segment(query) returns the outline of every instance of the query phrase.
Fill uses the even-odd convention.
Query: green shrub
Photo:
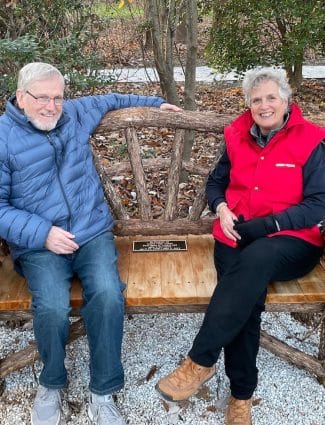
[[[302,66],[307,50],[324,54],[325,38],[324,30],[325,10],[321,1],[317,0],[306,1],[302,0],[266,0],[262,1],[252,0],[245,2],[238,0],[225,0],[214,3],[214,23],[211,33],[210,43],[207,51],[210,62],[220,71],[226,71],[235,70],[241,72],[258,65],[275,65],[282,66],[286,69],[290,82],[294,87],[298,87],[302,80]]]
[[[15,90],[16,86],[17,74],[22,64],[37,60],[40,56],[40,49],[36,38],[30,35],[22,36],[14,40],[4,39],[0,39],[0,56],[1,60],[0,65],[0,96],[11,93]]]
[[[98,35],[102,28],[102,22],[91,10],[91,3],[77,0],[42,0],[14,1],[10,3],[0,0],[0,96],[9,96],[15,88],[18,70],[27,63],[33,61],[41,61],[48,62],[58,67],[68,80],[68,89],[71,95],[82,89],[91,89],[96,86],[109,83],[111,78],[99,76],[98,70],[102,67],[102,59],[96,44]]]

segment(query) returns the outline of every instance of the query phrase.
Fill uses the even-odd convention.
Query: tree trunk
[[[289,64],[285,66],[290,86],[295,90],[297,90],[301,85],[303,78],[302,73],[303,59],[296,58],[294,64]]]
[[[185,73],[185,83],[184,106],[185,109],[194,111],[196,108],[195,98],[196,78],[197,50],[197,27],[198,23],[197,4],[197,0],[186,0],[186,18],[187,40],[187,53]],[[188,161],[191,157],[191,153],[194,141],[194,131],[186,131],[185,136],[183,159],[184,161]],[[184,182],[188,180],[188,173],[184,170],[181,175],[181,181]]]
[[[177,92],[177,87],[174,78],[174,65],[173,54],[176,31],[178,25],[179,15],[184,7],[186,10],[186,29],[188,54],[185,75],[185,88],[188,93],[185,96],[185,102],[189,102],[188,95],[192,100],[190,102],[194,103],[195,77],[197,42],[197,0],[185,0],[181,2],[170,0],[168,6],[164,5],[162,1],[156,0],[148,0],[148,13],[150,18],[153,44],[153,49],[156,68],[159,76],[162,92],[169,102],[177,105],[181,104]],[[166,16],[166,25],[162,21],[161,16]],[[190,109],[185,105],[185,109]],[[192,109],[196,109],[192,105]]]
[[[144,3],[144,17],[145,25],[144,36],[144,40],[143,44],[144,48],[149,50],[152,49],[153,45],[152,36],[152,32],[150,28],[150,19],[149,6],[148,1],[145,0]]]
[[[162,22],[160,18],[162,11],[162,3],[156,0],[148,0],[148,11],[150,16],[152,36],[154,57],[155,57],[155,63],[158,74],[159,75],[160,83],[163,94],[169,102],[176,105],[180,105],[173,73],[173,61],[171,57],[167,57],[167,52],[170,56],[172,53],[171,47],[173,44],[174,33],[172,25],[172,18],[169,12],[167,22],[167,28],[162,28]]]
[[[187,0],[184,0],[179,7],[179,20],[176,31],[175,39],[176,43],[186,44],[187,42],[187,32],[186,11],[186,6]]]
[[[290,86],[294,89],[298,89],[301,84],[302,80],[302,66],[303,62],[304,52],[302,51],[301,53],[296,55],[293,63],[289,59],[284,65]],[[281,41],[282,49],[288,48],[287,35],[288,31],[287,29],[287,25],[286,21],[282,19],[278,14],[275,19],[278,28],[281,36]]]

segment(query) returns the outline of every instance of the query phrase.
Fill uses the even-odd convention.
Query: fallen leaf
[[[208,401],[211,400],[211,395],[209,387],[205,385],[203,385],[196,394],[195,396],[200,399]]]
[[[157,372],[158,368],[156,365],[153,365],[146,376],[145,380],[148,382],[155,374]]]
[[[255,406],[259,405],[263,400],[262,398],[256,398],[252,400],[252,405]]]

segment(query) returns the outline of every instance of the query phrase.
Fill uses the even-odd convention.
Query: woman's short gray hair
[[[28,87],[30,83],[40,80],[45,80],[55,76],[59,77],[62,81],[64,87],[64,77],[58,69],[52,65],[46,63],[40,62],[33,62],[26,65],[20,69],[18,76],[17,89],[25,91]]]
[[[253,88],[254,88],[263,82],[274,81],[278,85],[279,89],[279,93],[280,97],[284,100],[290,101],[292,90],[287,80],[286,73],[285,71],[279,68],[267,67],[257,68],[246,72],[245,76],[243,80],[242,86],[245,98],[246,105],[250,107],[251,97],[251,92]]]

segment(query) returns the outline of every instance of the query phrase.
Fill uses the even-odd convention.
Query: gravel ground
[[[194,425],[223,424],[224,408],[229,389],[228,381],[224,373],[222,357],[218,360],[218,374],[207,383],[199,393],[188,401],[181,404],[163,402],[153,388],[159,377],[170,371],[187,352],[202,320],[202,314],[162,314],[160,315],[137,315],[125,318],[125,332],[123,348],[123,359],[126,377],[125,389],[117,394],[117,404],[129,425],[167,425],[171,424]],[[258,358],[258,365],[260,372],[259,384],[254,396],[253,416],[255,425],[325,425],[325,388],[310,374],[297,368],[261,349]],[[90,423],[86,411],[88,376],[88,352],[86,338],[82,338],[70,345],[67,351],[67,365],[70,376],[70,384],[63,397],[64,420],[61,425],[85,425]],[[29,424],[30,409],[36,392],[38,375],[42,365],[37,361],[33,367],[28,367],[7,377],[5,381],[5,388],[0,400],[0,425],[20,425]],[[319,336],[286,314],[265,313],[263,317],[263,329],[310,354],[316,354]],[[33,339],[32,330],[18,328],[10,329],[3,322],[0,326],[0,357],[25,346]]]

